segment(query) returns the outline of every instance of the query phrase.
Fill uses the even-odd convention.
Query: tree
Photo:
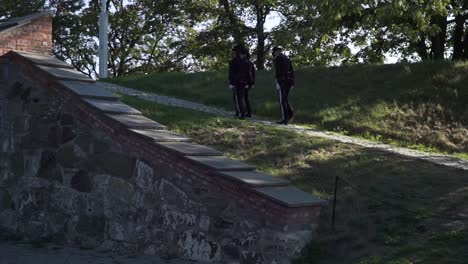
[[[19,17],[42,11],[45,5],[45,0],[1,0],[0,11],[0,22],[5,20],[11,17]]]
[[[298,33],[288,39],[291,41],[307,49],[312,46],[322,55],[330,54],[325,51],[330,50],[336,59],[345,63],[350,62],[382,62],[385,53],[399,54],[401,59],[415,58],[422,60],[440,60],[448,58],[459,59],[468,59],[468,35],[466,25],[466,21],[468,10],[468,4],[466,0],[438,0],[420,1],[404,0],[394,1],[378,0],[350,1],[288,0],[283,9],[286,14],[285,24]],[[357,50],[350,58],[350,51],[345,46],[349,47],[351,43]],[[323,39],[332,41],[331,43],[324,43]],[[309,50],[306,54],[314,54],[313,50]],[[299,37],[301,44],[297,43]]]

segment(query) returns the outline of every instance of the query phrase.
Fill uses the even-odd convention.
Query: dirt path
[[[294,131],[311,136],[325,138],[341,142],[359,145],[364,147],[377,149],[405,156],[428,161],[437,164],[464,170],[468,170],[468,160],[465,160],[451,156],[435,154],[404,148],[391,146],[386,144],[378,143],[363,139],[342,135],[336,133],[311,129],[303,126],[295,125],[283,126],[270,121],[252,118],[251,121],[271,126]],[[140,98],[160,104],[186,108],[222,116],[232,117],[235,113],[219,108],[205,105],[167,96],[160,95],[153,93],[145,92],[109,83],[103,83],[109,91],[129,95],[136,96]]]

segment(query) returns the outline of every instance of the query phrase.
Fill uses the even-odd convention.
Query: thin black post
[[[336,176],[335,181],[334,195],[333,204],[332,221],[332,231],[334,231],[335,219],[336,208],[337,194],[338,184],[339,178],[340,177]]]

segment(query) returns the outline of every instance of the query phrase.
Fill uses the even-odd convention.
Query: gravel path
[[[94,250],[83,250],[76,248],[72,248],[53,246],[52,245],[41,248],[36,248],[28,244],[16,244],[4,242],[0,242],[0,264],[195,264],[196,262],[185,261],[181,260],[166,260],[153,256],[118,256],[107,253]]]
[[[468,160],[465,160],[451,156],[435,154],[404,148],[391,146],[386,144],[378,143],[363,139],[342,135],[336,133],[316,130],[297,125],[291,125],[287,126],[279,125],[273,122],[254,118],[250,121],[261,123],[263,124],[293,131],[311,136],[325,138],[341,142],[354,144],[369,148],[373,148],[405,156],[428,161],[437,164],[464,170],[468,170]],[[135,96],[146,100],[165,105],[181,107],[227,117],[232,117],[234,113],[220,108],[208,106],[201,104],[167,96],[160,95],[153,93],[145,92],[109,83],[103,83],[108,90],[112,92]]]

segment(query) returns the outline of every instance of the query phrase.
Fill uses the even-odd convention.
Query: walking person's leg
[[[232,92],[235,105],[235,113],[234,117],[239,117],[239,110],[237,102],[237,91],[236,91],[237,89],[235,88],[231,90],[233,91]]]
[[[284,117],[285,119],[284,113],[285,113],[283,109],[282,94],[281,89],[278,89],[279,104],[282,117],[277,123],[283,123],[284,121]]]
[[[288,92],[286,93],[287,95],[286,99],[287,107],[288,117],[287,121],[288,123],[293,121],[295,114],[293,107],[290,105],[289,100],[289,95],[291,88],[291,86],[288,86],[284,89]]]
[[[282,120],[277,123],[287,124],[287,123],[289,119],[288,102],[288,98],[289,90],[284,84],[280,83],[279,95],[281,111],[282,115]]]
[[[236,91],[236,100],[237,108],[239,112],[240,116],[241,119],[245,118],[245,103],[244,99],[245,87],[244,85],[239,85],[235,87]]]
[[[244,94],[244,100],[246,108],[246,115],[244,116],[248,117],[251,117],[251,107],[249,97],[249,90],[251,89],[245,89]]]

